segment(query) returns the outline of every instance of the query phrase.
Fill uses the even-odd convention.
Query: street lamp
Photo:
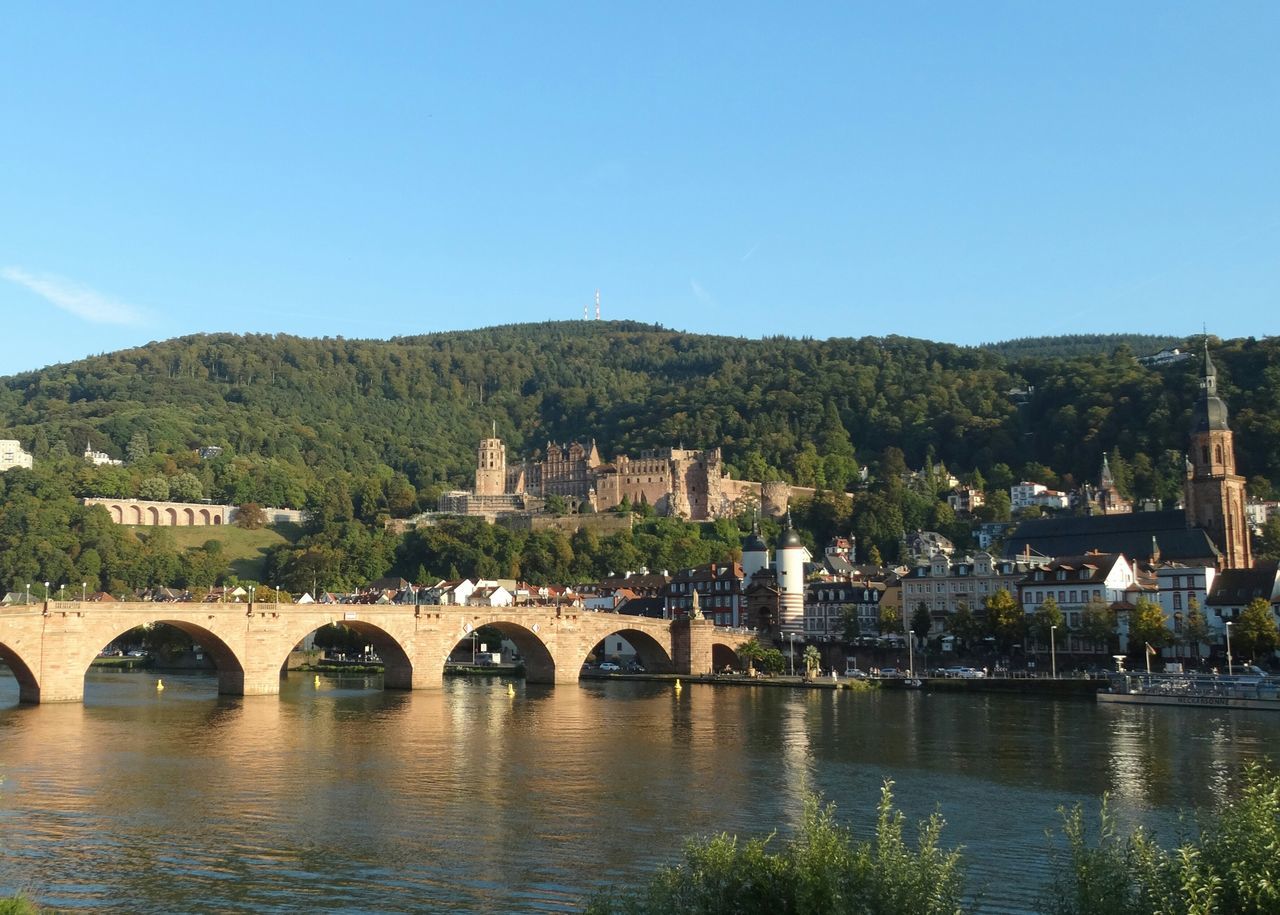
[[[46,581],[44,583],[44,598],[45,602],[49,602],[50,582]]]
[[[254,603],[255,596],[256,590],[256,586],[251,585],[248,590],[249,590],[249,603],[251,607]]]
[[[794,649],[795,633],[793,631],[789,633],[790,647],[789,657],[790,675],[794,676],[795,669],[794,658]]]
[[[1056,632],[1057,624],[1050,626],[1051,642],[1051,677],[1056,680]]]
[[[65,600],[65,587],[67,586],[63,582],[60,586],[60,593],[59,600],[61,601]]]
[[[82,582],[82,603],[86,601],[87,582]]]
[[[25,599],[25,603],[28,604],[30,603],[30,587],[31,587],[30,583],[26,583]]]
[[[275,588],[275,603],[278,605],[280,601],[279,598],[279,594],[280,590],[278,584]]]
[[[1234,674],[1231,650],[1230,634],[1233,621],[1225,621],[1226,641],[1226,651],[1229,677]]]

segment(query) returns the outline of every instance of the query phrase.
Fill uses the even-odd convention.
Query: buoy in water
[[[675,682],[674,688],[677,693],[682,690],[682,686],[681,681],[677,678]]]
[[[507,692],[508,696],[513,697],[517,694],[513,684],[509,683],[507,685]]]
[[[156,683],[156,691],[164,691],[165,687],[162,679],[158,679]]]
[[[314,678],[314,686],[318,689],[321,683],[321,679],[317,673]]]

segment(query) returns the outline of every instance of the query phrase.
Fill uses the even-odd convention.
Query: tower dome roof
[[[745,542],[743,548],[744,553],[759,552],[767,552],[767,545],[758,530],[754,530]]]
[[[794,528],[788,526],[781,534],[778,549],[797,548],[802,548],[803,544]]]
[[[1224,401],[1215,396],[1206,396],[1199,401],[1195,413],[1195,422],[1194,431],[1228,430],[1228,412]]]

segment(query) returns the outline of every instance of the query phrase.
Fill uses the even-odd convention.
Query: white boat
[[[1275,678],[1250,676],[1119,673],[1112,675],[1110,689],[1096,693],[1099,703],[1158,705],[1228,709],[1280,711],[1280,683]]]

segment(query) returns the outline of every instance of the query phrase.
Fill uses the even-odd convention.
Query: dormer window
[[[1057,580],[1066,580],[1067,574],[1065,570],[1058,570],[1057,575]]]

